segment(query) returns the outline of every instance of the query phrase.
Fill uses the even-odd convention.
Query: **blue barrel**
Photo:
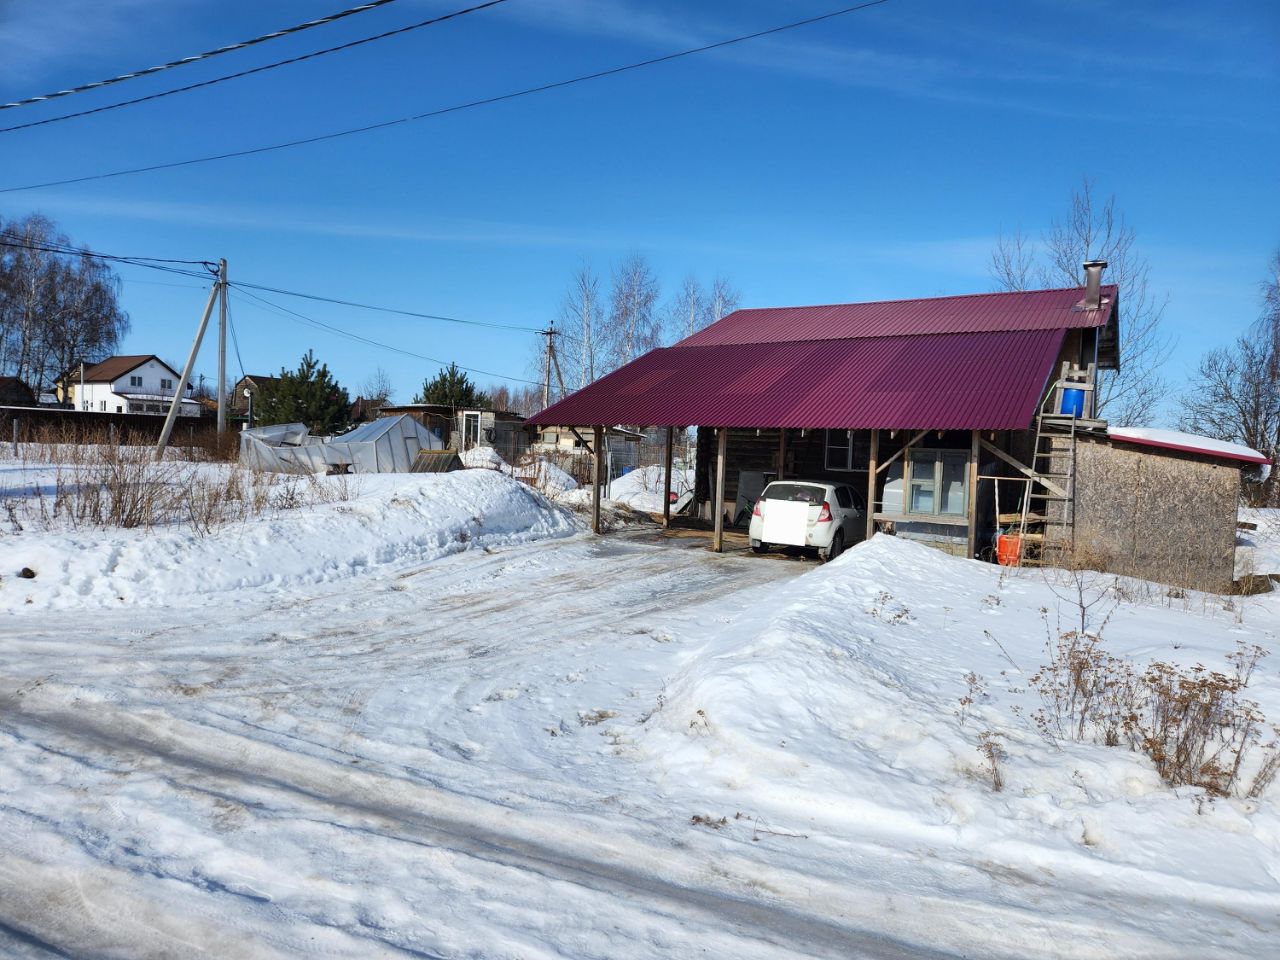
[[[1083,417],[1085,401],[1085,391],[1078,389],[1064,389],[1062,394],[1061,413],[1073,416],[1078,419]]]

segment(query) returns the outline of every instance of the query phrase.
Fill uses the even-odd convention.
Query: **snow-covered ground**
[[[1042,662],[1045,633],[1078,610],[1065,585],[1038,571],[1009,572],[882,536],[826,565],[708,554],[697,540],[664,541],[648,529],[593,539],[538,494],[491,470],[365,479],[355,497],[193,536],[178,532],[0,532],[0,953],[7,956],[218,957],[1271,957],[1280,938],[1280,798],[1206,801],[1199,791],[1164,787],[1147,761],[1122,749],[1045,741],[1032,729],[1028,678]],[[1277,650],[1277,595],[1227,600],[1130,585],[1104,630],[1112,653],[1220,667],[1239,640]],[[1275,658],[1262,661],[1249,690],[1271,720],[1280,720],[1280,676]],[[977,746],[984,730],[1000,734],[1004,790],[994,792]],[[986,692],[963,708],[970,671],[983,677]]]
[[[634,469],[612,481],[608,491],[608,498],[642,512],[657,513],[662,512],[665,483],[664,468],[660,465],[652,465]],[[672,478],[672,493],[677,496],[693,489],[694,473],[693,469],[675,469]]]
[[[1254,530],[1241,530],[1238,535],[1236,577],[1255,575],[1274,575],[1280,578],[1280,508],[1241,508],[1239,520],[1256,525]]]

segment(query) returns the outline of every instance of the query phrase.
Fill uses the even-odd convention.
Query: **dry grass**
[[[177,459],[184,451],[172,448],[164,460],[155,461],[153,445],[125,445],[109,442],[20,444],[20,465],[53,471],[52,483],[31,483],[27,497],[5,501],[5,513],[15,533],[26,523],[50,528],[124,528],[185,527],[203,537],[220,526],[321,503],[349,500],[353,494],[349,479],[253,472],[234,464],[221,468],[209,462],[224,452],[225,444],[196,450],[197,461]]]
[[[1247,788],[1241,778],[1251,752],[1260,745],[1266,720],[1246,691],[1256,665],[1267,653],[1260,647],[1241,643],[1227,658],[1228,672],[1210,670],[1199,663],[1187,668],[1156,660],[1142,670],[1130,660],[1112,655],[1103,648],[1101,632],[1062,631],[1055,637],[1046,627],[1046,664],[1030,678],[1031,687],[1039,693],[1042,704],[1033,717],[1045,739],[1095,742],[1107,746],[1125,746],[1150,758],[1163,781],[1173,786],[1196,786],[1215,796],[1258,796],[1275,779],[1279,762],[1274,741],[1264,746],[1265,756]]]

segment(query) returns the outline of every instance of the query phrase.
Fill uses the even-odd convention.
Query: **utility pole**
[[[219,436],[225,434],[227,426],[226,365],[227,303],[228,291],[227,278],[228,272],[226,258],[219,260],[218,287],[220,303],[219,310],[218,382],[217,391],[217,432]]]
[[[546,330],[542,331],[546,338],[545,367],[543,389],[542,406],[543,410],[550,406],[552,364],[554,328],[554,324],[550,324]]]
[[[182,402],[182,397],[191,378],[192,371],[206,329],[221,288],[220,282],[215,281],[205,308],[190,352],[178,383],[155,450],[155,459],[158,461],[162,459]]]

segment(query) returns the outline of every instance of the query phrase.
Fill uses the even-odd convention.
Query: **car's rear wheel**
[[[829,561],[834,559],[842,552],[844,541],[843,531],[837,530],[834,535],[830,546],[824,550],[819,551],[820,556],[823,561]]]

